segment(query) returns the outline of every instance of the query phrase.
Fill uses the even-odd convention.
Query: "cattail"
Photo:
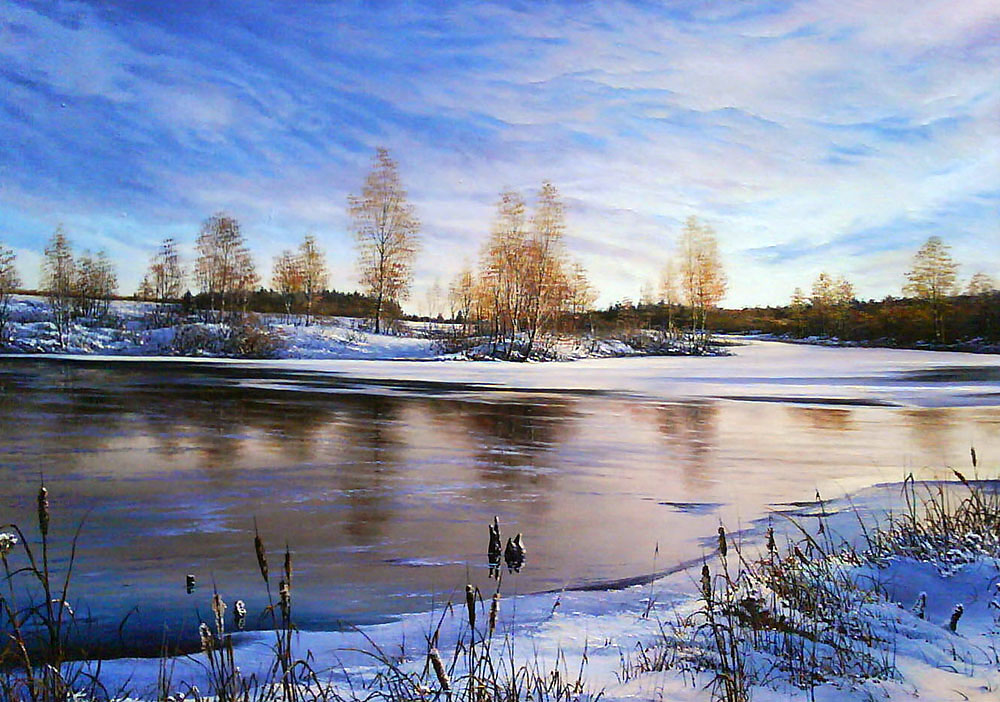
[[[968,481],[962,473],[957,470],[953,469],[954,474],[962,484],[968,486]]]
[[[489,615],[489,635],[492,636],[495,630],[496,626],[500,603],[500,593],[498,589],[493,595]]]
[[[774,536],[774,531],[773,527],[768,527],[767,532],[767,549],[770,554],[773,555],[776,553],[776,546]]]
[[[214,647],[214,643],[212,633],[208,625],[202,622],[199,627],[199,633],[201,644],[201,648],[203,652],[210,652]]]
[[[949,630],[956,633],[958,623],[964,612],[964,606],[961,604],[956,604],[949,620]]]
[[[213,595],[211,608],[215,616],[216,628],[217,632],[222,635],[225,629],[225,622],[224,617],[227,606],[217,591],[214,591]]]
[[[724,559],[727,555],[727,542],[725,528],[722,526],[718,526],[718,545],[720,554]]]
[[[475,595],[476,594],[474,586],[471,584],[467,584],[465,589],[466,597],[466,602],[468,614],[468,619],[471,629],[474,630],[476,622]]]
[[[47,536],[48,532],[50,517],[48,494],[47,488],[43,485],[39,489],[37,500],[37,504],[38,518],[40,530],[43,537]]]
[[[247,613],[246,606],[243,600],[237,600],[234,606],[234,611],[233,616],[234,620],[234,624],[237,629],[242,631],[244,629],[246,620]]]
[[[284,556],[284,561],[283,568],[288,587],[290,590],[292,583],[292,563],[290,551],[286,542],[286,548]]]
[[[260,537],[257,527],[256,520],[254,520],[254,527],[255,531],[254,546],[259,569],[260,572],[266,584],[268,581],[268,565],[263,543]]]
[[[709,568],[707,564],[703,564],[701,572],[701,585],[703,597],[707,604],[711,605],[712,593],[711,578]]]
[[[972,465],[974,469],[977,467],[977,453],[973,445],[970,450]]]
[[[290,590],[287,581],[282,578],[279,583],[279,604],[283,614],[286,618],[289,616],[291,603],[290,596]]]
[[[926,592],[920,592],[912,609],[913,614],[920,619],[924,619],[926,606],[927,596]]]
[[[196,586],[196,579],[195,575],[191,574],[187,574],[185,580],[185,586],[187,594],[192,594]]]
[[[429,656],[433,668],[441,689],[445,692],[450,692],[451,686],[449,678],[437,647],[432,647],[429,652]]]

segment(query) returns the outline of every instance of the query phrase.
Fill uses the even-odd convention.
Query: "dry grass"
[[[896,556],[936,563],[945,572],[983,557],[1000,558],[1000,496],[994,483],[971,480],[954,470],[957,482],[919,486],[910,475],[902,486],[905,509],[868,528],[861,522],[864,539],[859,545],[833,539],[823,501],[817,493],[818,525],[814,534],[792,520],[792,536],[777,544],[773,528],[768,528],[764,547],[755,555],[730,542],[724,529],[719,527],[717,566],[703,565],[699,586],[700,598],[694,612],[661,625],[659,640],[637,650],[625,663],[625,677],[656,670],[674,670],[694,677],[707,672],[712,699],[728,702],[746,702],[757,685],[790,685],[803,690],[814,690],[819,684],[853,685],[898,678],[891,632],[880,624],[875,609],[890,602],[878,583],[858,575],[865,567],[880,567]],[[948,624],[955,630],[964,610],[957,605]]]
[[[67,654],[68,635],[74,624],[74,613],[68,602],[77,538],[73,539],[71,555],[59,576],[52,571],[49,556],[49,525],[51,517],[47,489],[42,486],[38,496],[38,524],[41,551],[37,553],[18,525],[8,525],[0,536],[5,592],[0,597],[0,630],[5,638],[0,653],[0,699],[11,702],[64,702],[74,700],[152,699],[167,702],[399,702],[445,699],[461,702],[559,702],[596,701],[602,695],[589,691],[584,681],[585,654],[578,669],[571,671],[562,653],[549,665],[516,649],[513,633],[498,631],[502,576],[498,564],[490,564],[497,588],[486,601],[473,585],[466,585],[464,606],[447,605],[426,637],[424,653],[416,658],[391,655],[370,640],[362,652],[371,664],[351,673],[333,661],[318,661],[310,651],[297,650],[293,613],[294,594],[292,553],[286,546],[279,571],[273,574],[263,539],[255,528],[253,548],[268,603],[262,615],[270,621],[273,639],[266,665],[250,675],[241,671],[231,628],[241,629],[248,613],[240,600],[231,607],[217,590],[211,594],[212,622],[200,624],[201,652],[192,657],[202,665],[208,685],[204,692],[190,681],[175,680],[173,659],[163,652],[155,691],[108,689],[102,679],[100,662],[72,661]],[[442,627],[447,623],[459,632],[447,648],[440,645]],[[32,604],[17,603],[16,594],[28,590],[37,593]]]

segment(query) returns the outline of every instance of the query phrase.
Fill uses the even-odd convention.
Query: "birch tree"
[[[565,254],[563,248],[563,239],[566,227],[564,206],[556,188],[551,182],[545,182],[541,187],[532,221],[532,232],[528,244],[525,259],[527,266],[527,279],[525,321],[527,340],[524,357],[529,358],[533,350],[539,332],[549,327],[558,314],[563,310],[569,291],[565,268]]]
[[[687,303],[692,312],[692,331],[696,332],[700,329],[703,334],[706,329],[708,310],[718,304],[724,296],[727,286],[727,279],[722,263],[715,231],[710,226],[703,224],[695,217],[691,215],[686,222],[681,234],[678,248],[680,259],[680,274],[682,290]]]
[[[382,331],[382,319],[388,305],[407,299],[412,281],[412,268],[417,248],[420,225],[399,178],[397,165],[385,148],[379,148],[374,158],[372,168],[366,177],[359,196],[349,195],[348,209],[357,243],[359,280],[374,301],[375,333]]]
[[[903,288],[903,294],[923,300],[930,308],[933,320],[935,339],[942,344],[946,338],[944,326],[949,297],[956,293],[958,265],[954,262],[950,254],[950,247],[945,244],[940,237],[932,236],[925,242],[914,256],[911,269],[906,273],[906,283]]]
[[[526,303],[526,256],[528,235],[526,223],[526,206],[520,194],[511,190],[504,190],[500,196],[490,236],[484,247],[481,264],[481,278],[479,287],[479,305],[490,321],[494,354],[498,342],[506,343],[508,358],[517,335]]]
[[[10,303],[13,292],[21,286],[21,281],[15,266],[16,258],[13,250],[0,243],[0,346],[6,341],[10,312]]]
[[[987,274],[982,272],[978,272],[971,277],[967,287],[965,294],[971,296],[979,296],[998,291],[995,280]]]
[[[676,260],[671,255],[661,271],[659,290],[660,301],[667,307],[667,316],[668,320],[667,331],[672,332],[674,328],[673,316],[675,304],[676,306],[680,299],[678,281],[679,283],[679,273]]]
[[[180,259],[175,240],[171,238],[166,238],[151,259],[146,273],[140,286],[139,293],[141,297],[162,302],[178,300],[182,296],[185,275],[180,263]]]
[[[211,309],[225,314],[230,303],[241,304],[245,307],[249,294],[259,280],[253,260],[237,220],[229,215],[220,212],[210,217],[204,222],[196,243],[198,254],[195,266],[196,279],[202,292],[208,295]]]
[[[290,319],[295,296],[303,291],[303,268],[300,256],[287,249],[275,257],[272,267],[272,287],[282,297],[285,307],[286,314]]]
[[[61,225],[55,231],[44,251],[41,280],[42,291],[46,295],[59,336],[61,345],[65,347],[74,309],[74,287],[76,276],[76,267],[70,243]]]
[[[452,318],[461,321],[463,325],[468,324],[475,303],[476,289],[475,277],[471,269],[467,266],[454,277],[449,287],[449,301]]]
[[[90,318],[102,318],[108,314],[111,300],[117,291],[118,284],[115,269],[106,252],[102,250],[95,257],[86,251],[78,259],[75,266],[75,276],[73,286],[74,307],[77,315]]]
[[[305,322],[307,326],[312,322],[313,308],[315,297],[328,287],[329,275],[324,252],[319,248],[313,235],[306,235],[299,247],[298,256],[301,278],[301,287],[306,303],[306,317]]]

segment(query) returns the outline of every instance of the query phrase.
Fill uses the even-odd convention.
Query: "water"
[[[293,553],[296,619],[302,629],[331,630],[429,608],[459,595],[468,580],[489,591],[485,555],[488,523],[498,514],[505,537],[523,531],[529,554],[524,572],[505,576],[506,593],[600,586],[662,570],[706,552],[720,520],[733,530],[760,516],[772,505],[811,499],[817,490],[829,498],[913,471],[919,478],[949,475],[948,465],[967,469],[972,443],[986,464],[995,467],[1000,451],[1000,408],[994,406],[901,408],[838,402],[814,403],[657,397],[593,390],[533,392],[413,383],[366,382],[297,370],[196,364],[88,363],[8,358],[0,363],[0,520],[32,525],[39,475],[44,474],[52,502],[54,539],[64,546],[82,523],[70,599],[81,623],[80,639],[115,653],[155,654],[163,638],[193,640],[198,621],[206,619],[213,585],[230,601],[245,598],[251,613],[263,611],[267,600],[252,548],[255,519],[277,573],[286,541]],[[928,367],[926,382],[996,382],[990,374],[942,361],[936,377]],[[192,595],[184,590],[189,572],[200,584]],[[251,626],[267,625],[252,614]],[[739,385],[730,395],[748,396]]]

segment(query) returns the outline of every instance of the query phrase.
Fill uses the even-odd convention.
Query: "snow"
[[[571,363],[524,363],[456,360],[442,356],[432,335],[443,325],[436,323],[406,323],[407,335],[373,334],[359,327],[358,319],[335,318],[310,326],[287,323],[282,316],[270,316],[263,319],[286,339],[278,360],[199,359],[199,362],[238,364],[247,367],[334,374],[362,381],[480,389],[617,393],[661,399],[712,398],[821,404],[847,404],[926,407],[1000,404],[1000,356],[985,354],[875,348],[826,347],[746,339],[729,349],[732,356],[647,356],[582,358]],[[40,298],[15,295],[12,313],[15,351],[56,354],[63,358],[85,356],[93,360],[141,356],[145,361],[169,358],[173,328],[146,328],[143,319],[151,303],[114,301],[111,312],[120,319],[116,329],[75,324],[67,350],[59,349],[56,334]],[[592,355],[625,354],[627,350],[608,340]]]
[[[982,557],[955,569],[940,569],[937,564],[893,557],[881,565],[858,565],[851,570],[858,582],[876,582],[886,593],[861,606],[880,641],[875,644],[898,671],[896,679],[833,680],[804,691],[776,678],[753,689],[753,700],[823,700],[837,702],[868,698],[892,700],[995,700],[1000,683],[997,647],[1000,643],[1000,575],[1000,561]],[[615,590],[542,593],[501,599],[499,635],[510,635],[521,661],[563,666],[574,677],[586,655],[583,677],[593,692],[603,690],[605,699],[705,700],[708,674],[684,674],[675,669],[631,675],[623,674],[623,662],[635,659],[640,647],[656,642],[661,628],[695,611],[699,564],[646,584]],[[301,631],[295,637],[298,652],[311,651],[315,667],[327,667],[334,680],[343,682],[349,674],[355,682],[375,672],[373,660],[367,653],[377,648],[402,657],[408,670],[419,671],[424,665],[428,635],[442,622],[439,647],[446,660],[458,635],[467,632],[463,606],[450,610],[443,604],[431,612],[405,615],[393,622],[337,632]],[[858,516],[870,525],[898,505],[899,485],[875,487],[849,499],[825,503],[830,526],[842,539],[859,539]],[[128,680],[134,691],[153,690],[160,665],[157,660],[125,659],[104,662],[102,673],[110,680]],[[244,673],[259,669],[270,657],[271,634],[257,632],[236,634],[236,662]],[[174,679],[196,683],[204,690],[203,671],[196,657],[175,659]],[[746,554],[763,549],[763,532],[770,522],[764,518],[738,537]],[[927,593],[926,618],[920,619],[910,608],[921,592]],[[948,620],[956,603],[966,608],[955,633],[949,630]],[[805,508],[787,514],[805,524],[816,511]],[[770,661],[751,652],[747,665],[767,667]],[[516,575],[505,576],[503,590],[516,590]],[[456,589],[452,602],[461,603],[462,593]],[[793,529],[783,520],[777,520],[787,532]],[[482,594],[487,608],[491,593]]]

